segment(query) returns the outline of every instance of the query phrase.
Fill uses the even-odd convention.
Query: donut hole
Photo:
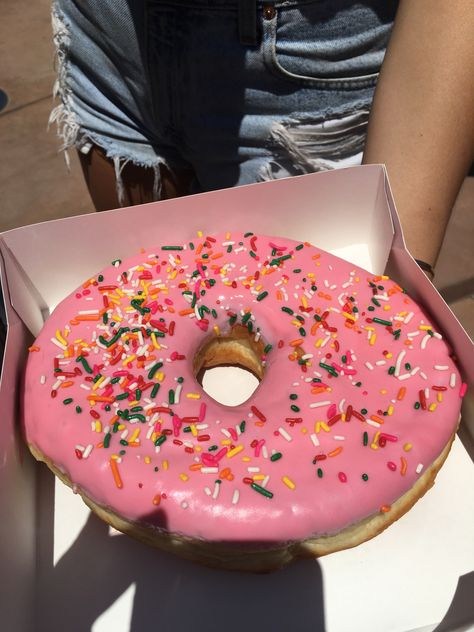
[[[250,334],[246,328],[239,325],[233,328],[228,334],[208,338],[198,350],[194,358],[194,373],[198,382],[206,393],[216,401],[227,406],[237,406],[248,400],[258,387],[264,376],[264,367],[262,361],[263,350],[264,346],[261,340],[255,342],[255,336]]]

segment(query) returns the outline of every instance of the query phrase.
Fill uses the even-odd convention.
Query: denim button
[[[264,5],[263,10],[263,15],[264,19],[269,20],[273,19],[274,18],[276,14],[276,10],[274,6],[272,5]]]

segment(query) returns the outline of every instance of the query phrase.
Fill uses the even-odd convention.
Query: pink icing
[[[36,341],[39,351],[29,354],[25,398],[25,429],[27,440],[50,458],[91,498],[128,518],[166,527],[169,531],[209,540],[274,544],[337,531],[388,506],[408,490],[442,450],[456,426],[459,413],[461,381],[446,344],[426,314],[393,281],[373,275],[312,246],[280,238],[246,236],[234,233],[183,244],[183,250],[151,250],[109,267],[58,304]],[[252,326],[272,348],[265,351],[266,375],[248,402],[233,408],[218,404],[204,392],[192,374],[194,352],[206,338],[229,330],[232,315]],[[96,339],[118,337],[110,349]],[[129,420],[117,418],[116,411],[128,410]],[[171,389],[180,403],[170,403]],[[122,332],[119,327],[142,330]],[[159,392],[150,398],[158,382]],[[100,372],[101,382],[92,381]]]

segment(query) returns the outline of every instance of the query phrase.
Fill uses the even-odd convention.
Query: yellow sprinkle
[[[306,308],[308,307],[308,304],[305,296],[303,294],[301,297],[301,303],[305,309]]]
[[[384,305],[383,307],[386,312],[387,312],[392,309],[391,305]]]
[[[154,333],[152,331],[151,336],[152,342],[154,347],[158,350],[162,349],[161,348],[156,339],[156,337]]]
[[[330,430],[330,429],[325,422],[320,421],[315,423],[315,432],[318,433],[319,433],[321,429],[325,431],[325,432],[329,432]]]
[[[163,372],[159,372],[154,376],[157,381],[162,382],[165,376]]]
[[[145,456],[144,459],[144,460],[146,464],[150,464],[151,462],[151,458],[149,456]]]
[[[260,480],[264,480],[265,479],[265,475],[261,474],[256,474],[252,477],[254,481]]]
[[[96,420],[95,423],[95,432],[100,433],[102,430],[102,425],[100,421],[98,420]]]
[[[314,345],[317,348],[319,348],[321,345],[323,341],[323,338],[319,338],[321,339],[318,339]]]
[[[375,345],[376,338],[376,334],[372,334],[372,335],[369,342],[371,346]]]
[[[230,439],[224,439],[226,440],[221,440],[221,445],[226,446],[226,445],[230,445],[232,444],[232,440]]]
[[[377,450],[379,447],[377,442],[380,435],[380,431],[377,431],[375,435],[371,444],[371,448],[375,450]]]
[[[429,410],[430,412],[434,412],[435,411],[437,407],[437,403],[432,403],[431,405],[430,403]]]
[[[432,326],[424,325],[420,325],[419,328],[419,330],[428,331],[428,330],[432,330]]]
[[[101,383],[106,379],[106,376],[103,376],[93,385],[92,390],[96,390],[96,389],[100,388]]]
[[[286,476],[285,475],[282,479],[283,483],[288,487],[293,490],[296,486],[294,482]]]
[[[113,460],[117,460],[121,457],[120,456],[116,454],[112,454],[111,457]]]
[[[231,233],[229,232],[227,232],[226,235],[226,241],[229,241],[231,237]]]
[[[118,429],[119,430],[123,430],[127,427],[123,424],[119,424]]]
[[[169,466],[169,464],[168,460],[164,460],[162,463],[162,467],[164,470],[168,470]]]
[[[216,335],[219,336],[220,334],[220,330],[218,326],[219,325],[214,325],[213,329]]]
[[[168,278],[171,280],[175,279],[177,275],[177,270],[175,269],[169,276]]]
[[[130,438],[129,441],[133,442],[137,439],[140,434],[140,430],[138,427],[133,433]]]
[[[56,337],[60,343],[67,347],[67,342],[61,334],[60,330],[56,330]]]
[[[242,445],[238,445],[233,449],[227,452],[227,457],[230,458],[231,458],[240,452],[244,449],[244,446]]]
[[[390,353],[388,353],[385,355],[386,359],[391,359],[393,356],[393,354],[389,352]]]
[[[308,431],[306,427],[301,427],[301,430],[302,434],[306,434]]]
[[[203,232],[200,230],[197,231],[197,235],[200,239],[203,235]]]
[[[390,417],[393,413],[394,408],[393,405],[390,404],[387,410],[388,417],[389,415]]]
[[[127,358],[122,362],[122,366],[124,366],[133,361],[136,357],[136,355],[133,355]]]
[[[342,312],[342,315],[346,318],[351,320],[354,321],[356,320],[355,316],[351,314],[346,312]]]
[[[404,451],[409,452],[412,448],[413,447],[411,443],[405,443],[403,447]]]
[[[250,462],[251,460],[251,458],[247,456],[243,456],[242,459],[242,461],[246,462]]]
[[[198,434],[198,432],[197,430],[195,424],[190,424],[191,432],[195,438]]]
[[[442,402],[443,401],[443,397],[441,392],[438,392],[437,397],[438,402]]]
[[[186,396],[187,398],[194,399],[200,399],[201,395],[196,393],[187,393]]]
[[[189,478],[188,474],[182,473],[181,472],[180,477],[183,481],[187,481]]]

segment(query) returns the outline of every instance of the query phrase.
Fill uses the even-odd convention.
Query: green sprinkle
[[[170,389],[169,392],[168,397],[169,395],[169,404],[171,405],[175,403],[175,393],[173,389]]]
[[[82,412],[82,408],[80,406],[76,406],[76,413],[78,413],[78,414]]]
[[[361,408],[361,413],[364,415],[366,415],[368,411],[366,410],[368,409],[363,408],[362,410]]]
[[[113,429],[113,433],[117,433],[119,428],[120,423],[117,421],[116,421],[113,426],[112,429]]]
[[[135,392],[135,398],[138,402],[140,400],[142,392],[141,390],[137,388]]]
[[[121,439],[119,443],[122,445],[127,446],[128,446],[128,441],[124,440],[125,439]]]
[[[306,332],[304,328],[302,327],[298,330],[300,334],[300,335],[304,337],[306,336]]]
[[[160,446],[167,440],[167,436],[165,435],[161,435],[154,443],[155,446]]]
[[[105,326],[108,322],[108,316],[107,312],[105,312],[102,317],[103,324],[105,324]]]
[[[393,324],[389,321],[385,320],[375,317],[371,320],[375,323],[377,323],[386,326],[390,326]]]
[[[253,232],[248,232],[244,234],[244,238],[246,238],[252,236],[253,236]]]
[[[405,365],[404,365],[406,370],[411,370],[411,366],[410,363],[405,363]]]
[[[157,370],[161,368],[163,366],[163,362],[159,362],[154,365],[151,368],[148,373],[148,379],[153,379],[154,376]]]
[[[300,250],[304,247],[304,244],[299,244],[295,249],[299,251]]]
[[[193,249],[194,251],[195,247],[193,242],[189,242],[189,246],[192,251]]]
[[[370,306],[366,309],[368,309],[368,311],[375,311],[375,308],[372,306]]]
[[[281,308],[282,311],[287,313],[291,315],[295,314],[294,313],[294,311],[290,308],[285,306]]]
[[[388,369],[388,374],[391,375],[393,375],[394,374],[396,369],[394,368],[396,367],[392,366]]]
[[[158,466],[155,466],[154,469],[155,472],[158,472],[159,470]]]
[[[249,255],[253,257],[254,258],[258,257],[257,256],[255,252],[251,250],[249,251]]]
[[[299,268],[295,269],[294,268],[293,273],[297,274],[300,273],[301,273],[302,270]]]
[[[130,415],[127,420],[130,421],[134,419],[136,419],[142,423],[145,423],[146,421],[146,420],[145,416],[137,413],[136,414]]]
[[[434,332],[430,329],[428,331],[427,329],[427,334],[433,337],[434,336]]]
[[[268,354],[271,349],[272,349],[272,345],[271,344],[267,344],[264,348],[264,354]]]
[[[323,476],[323,472],[321,468],[318,468],[317,470],[317,474],[319,478],[322,478]]]
[[[104,279],[103,275],[99,275],[98,278],[98,282],[102,282]]]
[[[360,387],[362,384],[362,382],[358,381],[360,382],[356,382],[355,385],[355,386]]]
[[[297,394],[290,394],[290,399],[295,400],[299,397],[298,396]]]
[[[338,377],[338,373],[337,372],[333,367],[321,362],[320,361],[319,366],[322,368],[326,370],[332,375],[335,377]]]
[[[229,317],[229,323],[232,327],[234,325],[237,319],[237,316],[236,315]]]
[[[341,358],[341,360],[343,363],[347,363],[347,356],[345,355],[344,354]]]
[[[110,444],[112,434],[109,432],[105,435],[103,442],[103,444],[104,448],[108,448]]]
[[[292,411],[296,412],[300,412],[300,408],[297,406],[293,404],[294,405],[290,405],[292,406],[290,407]]]
[[[268,498],[273,498],[273,493],[262,487],[253,481],[250,486],[256,491],[264,496]]]
[[[377,299],[373,298],[372,299],[371,298],[372,302],[372,303],[378,307],[380,307],[381,306],[379,301]]]
[[[420,402],[415,402],[414,407],[414,408],[418,410],[419,409],[421,405]]]
[[[175,380],[180,384],[182,384],[184,382],[184,378],[183,377],[179,377]]]
[[[367,474],[365,472],[363,475],[362,473],[362,478],[364,481],[368,481],[368,477],[369,478]]]
[[[264,291],[257,296],[256,300],[259,301],[263,300],[267,295],[268,297],[268,292],[266,291]]]
[[[122,259],[116,259],[111,262],[111,266],[112,265],[117,267],[116,264],[119,265],[120,265],[122,261],[120,260]]]
[[[364,432],[363,435],[363,445],[366,446],[368,445],[368,432]]]
[[[119,394],[114,398],[119,401],[125,399],[128,397],[128,393],[126,392],[124,393]]]
[[[189,426],[187,426],[183,428],[183,432],[189,433],[190,431],[191,433],[191,427]]]
[[[247,312],[243,317],[242,320],[242,324],[246,324],[247,322],[251,317],[251,312]]]
[[[253,324],[252,321],[249,321],[247,324],[247,328],[249,333],[252,333],[253,328]]]
[[[167,246],[163,246],[162,245],[161,250],[168,251],[179,251],[183,250],[183,246],[175,246],[169,245]]]
[[[135,406],[129,410],[131,411],[129,412],[138,412],[143,410],[143,407],[141,406]]]
[[[244,419],[240,424],[239,428],[240,428],[241,433],[243,433],[245,432],[246,422]]]
[[[218,446],[217,445],[213,445],[208,448],[208,452],[209,450],[210,452],[214,451],[218,449]]]
[[[211,313],[214,319],[217,319],[218,315],[216,310],[212,308]]]
[[[393,336],[394,334],[395,339],[398,339],[401,333],[401,329],[397,329],[396,331],[393,331]]]
[[[274,259],[270,262],[270,266],[277,265],[278,265],[283,261],[291,258],[293,256],[288,254],[289,255],[284,255],[280,257],[278,257]]]
[[[160,388],[160,384],[158,383],[156,383],[153,388],[151,392],[151,399],[155,398]]]
[[[67,405],[73,402],[73,398],[68,398],[63,400],[63,404]]]
[[[275,452],[277,453],[272,454],[270,458],[271,461],[276,461],[282,458],[282,454],[279,452]]]
[[[81,362],[82,365],[84,369],[87,373],[92,374],[93,372],[92,368],[89,365],[86,359],[86,358],[81,355],[76,358],[76,362]]]
[[[231,253],[232,251],[232,245],[230,245],[232,244],[228,245],[227,249],[227,253]]]

